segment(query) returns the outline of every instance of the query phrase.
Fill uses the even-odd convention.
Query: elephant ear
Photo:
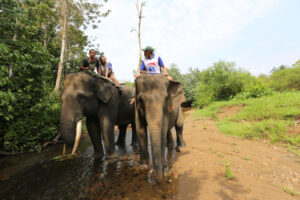
[[[185,100],[184,96],[183,87],[179,82],[173,81],[169,81],[168,92],[169,99],[168,110],[170,112],[172,111]]]
[[[114,92],[115,87],[112,83],[112,82],[104,78],[99,78],[97,79],[96,90],[96,97],[103,102],[106,103],[110,100]]]

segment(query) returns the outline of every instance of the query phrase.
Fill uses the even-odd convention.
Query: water
[[[52,159],[56,156],[62,154],[62,144],[52,146],[42,153],[31,153],[8,157],[0,158],[0,199],[82,199],[86,200],[91,199],[174,199],[176,196],[176,180],[171,173],[166,177],[161,185],[154,184],[151,170],[141,170],[138,166],[139,156],[137,151],[130,146],[131,136],[131,131],[127,131],[126,145],[124,149],[115,146],[120,158],[111,161],[99,160],[94,159],[93,154],[93,148],[88,136],[83,137],[79,146],[80,155],[58,160]],[[169,168],[176,159],[176,153],[174,149],[169,149],[167,155]],[[72,149],[67,149],[69,153]]]

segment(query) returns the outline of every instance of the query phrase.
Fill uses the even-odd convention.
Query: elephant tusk
[[[63,155],[65,155],[66,149],[66,143],[64,143],[63,150]]]
[[[72,152],[72,155],[75,153],[78,146],[80,140],[81,134],[82,120],[81,120],[77,122],[76,132],[76,136]]]

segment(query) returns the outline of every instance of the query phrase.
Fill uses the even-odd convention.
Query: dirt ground
[[[179,154],[170,171],[174,176],[178,185],[177,186],[176,199],[191,199],[212,200],[216,199],[233,200],[279,200],[300,199],[300,196],[294,196],[284,191],[284,187],[292,188],[296,191],[300,192],[300,158],[289,152],[286,148],[275,145],[271,145],[268,141],[255,141],[237,138],[225,135],[220,133],[214,121],[208,119],[196,121],[191,115],[193,109],[185,113],[186,116],[184,130],[184,138],[187,145],[186,151]],[[229,180],[225,178],[225,162],[230,162],[232,171],[234,175],[233,179]],[[238,108],[233,109],[238,111]]]

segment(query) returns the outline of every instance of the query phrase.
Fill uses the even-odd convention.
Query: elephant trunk
[[[163,114],[161,109],[153,108],[152,106],[152,108],[148,110],[147,108],[146,113],[146,118],[149,129],[152,151],[153,171],[154,169],[155,175],[155,179],[157,183],[161,183],[163,176],[163,166],[162,159],[163,161],[162,148],[162,127],[162,120]]]
[[[61,116],[60,125],[61,135],[66,145],[71,146],[73,146],[72,154],[74,154],[75,153],[79,143],[81,135],[82,120],[81,119],[77,120],[69,120],[75,118],[71,117],[68,118],[62,114],[64,113],[62,111]],[[65,148],[64,146],[64,150],[65,152]]]

